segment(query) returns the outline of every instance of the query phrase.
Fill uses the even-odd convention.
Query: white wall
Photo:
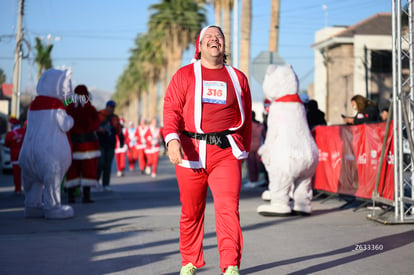
[[[354,56],[355,60],[354,65],[354,79],[353,94],[360,94],[365,96],[365,79],[364,56],[364,47],[367,46],[367,55],[368,67],[371,67],[370,50],[385,50],[392,51],[392,36],[382,35],[354,35]],[[369,81],[368,83],[368,87],[371,87],[371,83]],[[371,79],[369,74],[368,76],[368,81]]]

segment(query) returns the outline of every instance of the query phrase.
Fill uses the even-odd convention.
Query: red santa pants
[[[13,175],[13,179],[15,188],[15,192],[21,192],[21,169],[19,164],[13,164],[12,167]]]
[[[72,187],[82,186],[86,186],[95,187],[97,183],[98,158],[93,158],[91,159],[73,159],[66,176],[65,186],[69,188]]]
[[[152,174],[155,175],[156,175],[158,164],[159,156],[159,152],[154,152],[152,153],[146,153],[147,161],[147,167],[152,167]]]
[[[119,153],[115,153],[115,159],[117,168],[117,172],[119,172],[124,171],[126,163],[126,152],[121,152]]]
[[[144,171],[146,166],[147,166],[146,162],[147,162],[146,158],[145,149],[137,149],[138,156],[139,166],[140,171],[142,172]]]
[[[129,167],[130,172],[131,171],[133,171],[135,167],[135,163],[137,162],[138,158],[138,152],[136,148],[134,147],[130,148],[128,148],[127,155]]]
[[[240,225],[239,210],[239,203],[241,183],[241,161],[235,159],[230,148],[225,149],[221,149],[213,145],[207,145],[207,162],[206,169],[192,169],[186,168],[176,165],[176,172],[180,193],[180,198],[182,206],[180,222],[180,250],[182,257],[182,266],[191,263],[197,267],[201,267],[205,264],[202,245],[204,232],[204,215],[208,186],[212,193],[214,201],[217,240],[220,257],[220,267],[223,273],[225,268],[229,266],[240,266],[240,262],[242,253],[243,239]]]

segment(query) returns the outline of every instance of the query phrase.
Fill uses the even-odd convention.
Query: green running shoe
[[[240,274],[237,266],[228,266],[224,274],[225,275],[238,275]]]
[[[191,263],[188,264],[184,266],[182,266],[180,273],[180,275],[196,275],[196,272],[197,268]]]

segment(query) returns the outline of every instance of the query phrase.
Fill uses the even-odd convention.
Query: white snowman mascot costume
[[[270,196],[270,203],[258,206],[257,213],[266,216],[280,216],[289,215],[293,213],[307,215],[311,213],[312,188],[311,183],[318,161],[318,149],[311,134],[307,123],[305,109],[298,95],[299,83],[296,75],[291,65],[285,65],[279,66],[269,65],[263,84],[264,95],[271,101],[268,118],[268,129],[264,144],[260,147],[259,151],[269,176],[269,188]],[[293,207],[290,203],[289,193],[293,194]]]
[[[63,100],[69,97],[72,89],[71,84],[71,72],[66,70],[49,69],[43,73],[38,82],[37,87],[37,96],[30,105],[27,120],[27,130],[19,157],[19,161],[22,171],[22,177],[25,193],[25,218],[31,218],[64,219],[73,217],[74,213],[73,209],[69,206],[61,204],[60,188],[63,178],[71,163],[72,157],[71,147],[68,139],[67,132],[72,128],[74,123],[73,118],[66,113]]]

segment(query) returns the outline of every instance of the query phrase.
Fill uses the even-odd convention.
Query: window
[[[371,52],[371,72],[380,73],[391,73],[392,71],[392,55],[391,51],[379,50],[374,50],[372,51]]]

